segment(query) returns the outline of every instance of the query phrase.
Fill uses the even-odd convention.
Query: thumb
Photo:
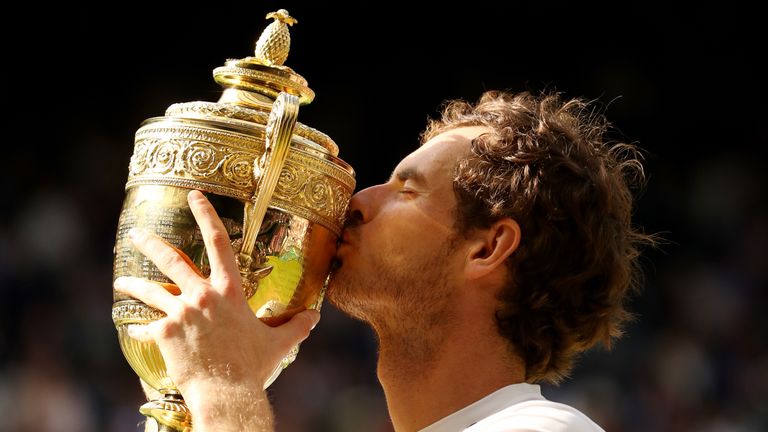
[[[140,377],[140,383],[146,397],[147,401],[156,400],[162,399],[163,395],[156,390],[147,383],[142,379]]]
[[[307,338],[310,332],[316,325],[319,321],[320,317],[320,313],[312,308],[301,312],[293,316],[289,321],[278,327],[280,334],[280,340],[288,346],[293,347]]]

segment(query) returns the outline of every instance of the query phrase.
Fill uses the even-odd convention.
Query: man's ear
[[[495,222],[488,229],[479,229],[473,234],[465,270],[465,276],[470,280],[482,278],[505,264],[506,260],[517,248],[520,242],[521,230],[518,223],[510,218],[504,218]]]

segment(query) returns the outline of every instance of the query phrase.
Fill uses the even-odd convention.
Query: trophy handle
[[[273,104],[266,126],[265,137],[265,150],[261,158],[254,161],[254,184],[253,195],[244,205],[243,237],[241,249],[236,257],[247,299],[251,297],[255,292],[259,280],[271,272],[271,267],[263,267],[264,261],[253,256],[256,242],[262,223],[288,154],[297,119],[299,107],[299,97],[283,92],[278,96]]]

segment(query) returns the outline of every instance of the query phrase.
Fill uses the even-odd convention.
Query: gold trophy
[[[137,131],[115,245],[114,278],[122,276],[143,277],[174,289],[173,283],[130,243],[126,233],[135,226],[155,233],[182,252],[206,275],[210,270],[200,232],[185,198],[190,189],[203,190],[216,208],[229,233],[241,273],[244,295],[256,316],[273,326],[308,308],[320,309],[327,277],[355,182],[353,169],[338,157],[338,148],[330,137],[296,121],[299,105],[310,103],[315,98],[305,79],[284,64],[290,48],[289,26],[296,22],[284,9],[266,15],[274,20],[257,40],[255,56],[229,60],[213,71],[215,81],[226,88],[218,102],[193,102],[170,105],[164,116],[145,120]],[[164,360],[156,344],[140,342],[127,335],[129,325],[145,325],[164,316],[161,312],[113,290],[112,314],[123,353],[136,374],[163,396],[140,407],[152,428],[164,431],[192,431],[192,419],[177,388],[168,376]],[[298,346],[283,361],[266,385],[270,384],[296,356]]]

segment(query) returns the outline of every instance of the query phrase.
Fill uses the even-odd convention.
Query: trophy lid
[[[254,164],[265,152],[265,140],[269,116],[278,95],[284,92],[296,96],[302,104],[309,104],[315,96],[303,77],[284,64],[290,48],[289,26],[296,22],[284,9],[266,15],[273,19],[258,39],[254,55],[241,59],[230,59],[213,71],[214,80],[225,88],[218,102],[197,101],[173,104],[165,111],[165,116],[152,118],[143,122],[137,133],[126,189],[141,185],[164,185],[197,189],[242,200],[250,200],[254,190]],[[347,204],[355,185],[353,169],[338,157],[338,147],[329,136],[313,128],[297,122],[294,128],[286,161],[270,205],[320,223],[338,234],[342,226]]]
[[[274,18],[273,22],[266,27],[256,43],[254,56],[238,59],[228,59],[224,65],[213,70],[215,81],[226,88],[230,88],[265,96],[269,98],[271,104],[280,92],[285,92],[298,96],[302,105],[310,103],[314,98],[314,92],[308,87],[305,79],[283,63],[287,60],[290,49],[290,39],[289,26],[295,24],[297,20],[290,16],[287,10],[281,9],[276,12],[269,13],[265,18]],[[240,99],[233,97],[237,92],[226,93],[220,102],[228,102],[249,105],[249,99]]]
[[[217,67],[212,71],[216,82],[224,87],[224,91],[217,103],[199,101],[173,104],[166,111],[165,117],[203,119],[227,123],[232,127],[249,127],[243,122],[265,125],[275,99],[282,91],[297,96],[302,105],[309,104],[314,98],[315,94],[308,86],[306,79],[284,64],[290,50],[290,35],[288,26],[298,22],[284,9],[269,13],[266,17],[275,19],[264,30],[256,43],[254,55],[240,59],[227,59],[224,66]],[[302,144],[333,156],[338,156],[338,146],[329,136],[298,121],[294,132]]]

